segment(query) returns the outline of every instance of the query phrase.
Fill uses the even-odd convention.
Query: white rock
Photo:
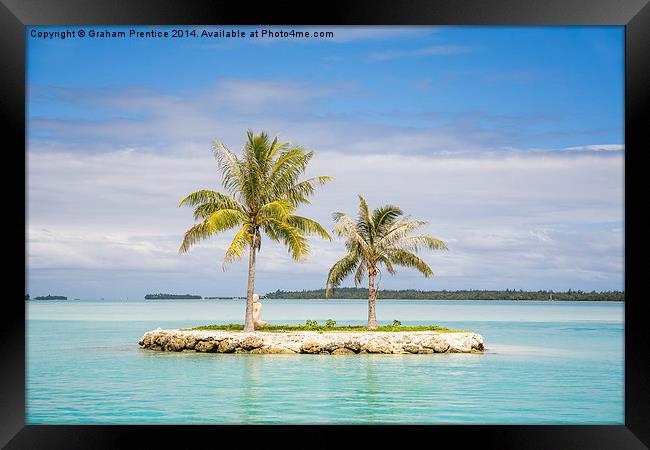
[[[205,330],[163,330],[158,328],[145,334],[139,341],[140,347],[165,351],[175,351],[214,348],[216,352],[291,353],[347,353],[343,349],[348,349],[355,353],[384,353],[401,354],[446,352],[463,353],[484,351],[484,341],[481,335],[469,332],[449,332],[445,333],[424,331],[420,332],[382,332],[378,331],[356,332],[317,332],[307,331],[285,332],[268,332],[258,331],[250,333],[235,331]],[[186,342],[186,348],[180,350],[177,342]],[[214,342],[215,345],[199,344],[202,342]]]

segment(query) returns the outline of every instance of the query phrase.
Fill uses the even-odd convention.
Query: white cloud
[[[621,225],[623,218],[623,155],[561,154],[434,156],[387,154],[356,155],[333,152],[317,152],[307,175],[328,174],[336,179],[321,189],[303,213],[332,228],[331,213],[337,209],[353,214],[357,208],[357,192],[364,195],[372,208],[394,202],[414,217],[429,221],[427,231],[448,242],[451,252],[423,254],[438,276],[426,280],[404,269],[394,278],[384,277],[383,287],[462,288],[622,288],[623,244]],[[245,260],[231,266],[226,272],[221,271],[221,258],[231,237],[229,233],[198,246],[183,256],[177,253],[182,234],[193,222],[190,210],[175,207],[182,196],[204,187],[219,189],[220,179],[209,151],[197,158],[136,149],[85,154],[33,150],[28,153],[28,264],[30,284],[36,296],[53,285],[65,290],[76,289],[86,295],[99,291],[108,293],[128,289],[158,290],[163,286],[183,292],[218,288],[230,295],[239,295],[245,282]],[[303,263],[292,262],[284,248],[266,241],[259,259],[257,283],[260,291],[322,286],[327,269],[345,252],[342,243],[313,239],[313,255]]]
[[[591,145],[576,146],[570,147],[566,147],[565,150],[572,151],[594,151],[613,152],[624,151],[624,144],[593,144]]]
[[[306,82],[278,80],[255,80],[233,79],[223,79],[218,82],[215,90],[207,96],[217,108],[224,107],[231,111],[248,114],[257,114],[282,110],[294,110],[298,108],[303,111],[312,101],[326,96],[337,90],[346,88],[341,85],[336,86],[316,85]]]
[[[102,106],[104,113],[101,118],[79,120],[44,117],[29,118],[30,133],[48,134],[47,143],[65,142],[68,150],[71,143],[87,148],[89,142],[95,149],[98,143],[106,142],[131,147],[156,146],[157,150],[179,153],[198,143],[208,143],[217,137],[227,143],[239,143],[245,129],[266,130],[273,134],[290,126],[312,137],[314,132],[322,136],[336,136],[335,128],[342,123],[352,128],[352,124],[340,119],[321,118],[317,105],[328,95],[360,95],[360,88],[353,82],[318,84],[302,81],[276,80],[221,79],[209,87],[197,91],[174,94],[153,94],[148,90],[137,88],[117,89],[37,88],[32,101],[42,101],[44,97],[89,108]],[[194,155],[202,155],[201,150]]]
[[[412,57],[431,56],[437,56],[452,55],[473,52],[476,47],[457,45],[436,45],[427,47],[408,50],[390,51],[374,52],[369,55],[370,60],[377,61],[382,61]]]
[[[325,84],[312,82],[274,79],[221,79],[211,85],[198,90],[169,93],[157,92],[139,87],[87,89],[83,88],[31,87],[32,102],[48,99],[89,109],[101,108],[102,116],[80,119],[31,117],[28,122],[34,148],[54,149],[64,142],[63,151],[79,150],[110,151],[116,148],[149,148],[188,157],[202,157],[208,144],[216,138],[234,148],[240,147],[244,129],[264,130],[273,135],[291,130],[291,136],[280,136],[302,144],[308,143],[319,150],[365,153],[438,154],[528,150],[520,144],[536,134],[533,124],[558,122],[561,118],[547,114],[509,115],[472,111],[450,114],[430,112],[396,111],[372,114],[364,111],[326,114],[328,103],[342,98],[371,99],[376,93],[365,90],[356,82],[343,80]],[[591,145],[558,149],[568,152],[614,151],[623,147],[617,144]],[[588,130],[567,135],[590,138]]]

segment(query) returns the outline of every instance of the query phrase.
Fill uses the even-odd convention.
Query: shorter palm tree
[[[426,262],[416,255],[420,248],[426,248],[434,250],[448,250],[444,242],[427,234],[412,235],[410,234],[428,222],[418,220],[411,220],[409,216],[404,216],[400,207],[388,205],[376,209],[370,214],[367,203],[363,197],[359,195],[360,205],[356,222],[346,214],[339,212],[332,214],[336,223],[334,231],[337,235],[345,238],[345,243],[348,253],[331,267],[327,280],[326,299],[345,278],[354,273],[355,286],[361,283],[365,274],[369,280],[368,305],[368,328],[374,328],[378,326],[376,318],[376,301],[379,284],[375,288],[375,278],[381,275],[380,266],[384,266],[391,275],[395,273],[394,265],[416,269],[426,277],[432,276],[433,272]]]

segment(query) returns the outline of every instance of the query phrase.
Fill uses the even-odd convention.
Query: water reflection
[[[382,388],[381,383],[388,383],[391,381],[386,379],[380,381],[377,367],[380,363],[377,359],[383,357],[379,355],[363,355],[360,360],[362,363],[363,377],[364,383],[360,384],[362,388],[360,392],[362,397],[365,401],[367,408],[364,418],[359,418],[365,421],[373,421],[376,417],[376,409],[380,407],[380,402],[379,398],[381,393]]]
[[[242,375],[241,379],[242,391],[242,406],[241,410],[243,423],[254,423],[260,416],[260,392],[263,387],[263,382],[261,365],[264,363],[264,358],[257,355],[242,355],[237,357],[241,359],[242,365]]]

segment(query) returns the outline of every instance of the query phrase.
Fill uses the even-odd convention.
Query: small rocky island
[[[33,299],[38,300],[67,300],[67,296],[51,295],[48,294],[47,296],[38,296]],[[26,299],[29,299],[29,296],[26,296]]]
[[[282,353],[291,354],[326,354],[330,355],[375,353],[390,354],[474,353],[484,351],[484,341],[481,335],[471,332],[400,331],[396,332],[371,331],[359,332],[339,332],[335,331],[323,332],[313,331],[275,332],[259,331],[247,333],[241,331],[158,329],[144,334],[138,343],[143,349],[176,352],[239,353],[268,354]]]
[[[156,294],[149,294],[145,295],[144,299],[160,299],[158,300],[165,299],[163,300],[172,299],[202,299],[202,296],[198,295],[186,294],[175,294],[161,293]]]

